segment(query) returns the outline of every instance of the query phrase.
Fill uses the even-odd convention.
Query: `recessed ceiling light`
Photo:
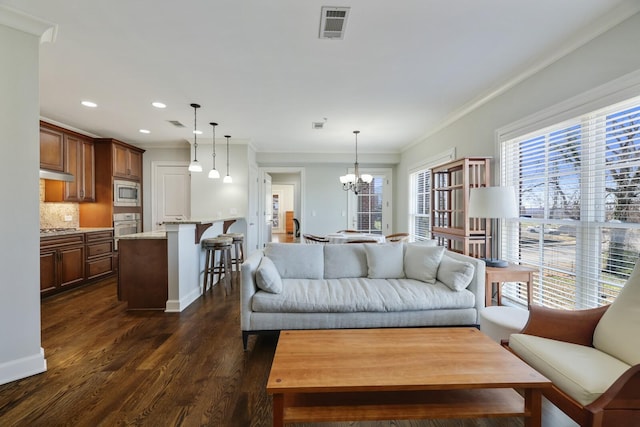
[[[93,102],[89,101],[82,101],[81,104],[87,107],[93,108],[97,107],[97,104]]]
[[[202,133],[202,131],[198,130],[194,130],[193,133],[197,135],[201,135]]]
[[[149,130],[145,129],[139,129],[139,132],[145,134],[150,134],[151,132]]]
[[[153,102],[152,105],[153,106],[160,109],[166,108],[166,104],[165,104],[161,102]]]

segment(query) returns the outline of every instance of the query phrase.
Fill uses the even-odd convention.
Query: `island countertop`
[[[165,221],[164,220],[163,224],[197,224],[195,225],[209,224],[219,222],[234,221],[244,219],[244,217],[235,216],[233,217],[207,218],[197,219],[181,219]]]
[[[131,234],[119,236],[119,239],[123,240],[146,239],[167,239],[166,231],[162,230],[158,230],[154,231],[151,231]]]

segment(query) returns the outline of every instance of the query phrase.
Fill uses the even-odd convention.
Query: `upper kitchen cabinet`
[[[41,150],[41,168],[60,171],[73,175],[74,180],[70,182],[47,180],[45,184],[45,202],[95,202],[95,152],[92,138],[42,122],[40,134]],[[59,151],[62,162],[62,169],[51,169],[50,165]],[[56,148],[60,141],[62,145],[60,149]],[[47,166],[43,161],[43,155],[46,160]]]
[[[112,147],[113,153],[113,176],[137,181],[141,181],[142,167],[142,151],[123,144],[113,139],[113,143]]]
[[[43,169],[64,172],[64,134],[60,131],[45,127],[41,122],[40,131],[40,168]]]

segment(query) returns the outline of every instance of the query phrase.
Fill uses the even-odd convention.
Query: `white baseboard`
[[[192,303],[201,296],[200,288],[195,288],[190,293],[179,300],[167,300],[165,312],[181,312]]]
[[[0,385],[45,372],[47,369],[47,364],[44,355],[44,349],[40,347],[40,352],[37,354],[6,362],[0,364]]]

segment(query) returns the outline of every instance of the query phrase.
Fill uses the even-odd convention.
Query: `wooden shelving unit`
[[[452,161],[442,165],[432,168],[432,236],[442,245],[453,251],[476,257],[491,256],[487,251],[491,246],[487,236],[491,235],[490,222],[484,219],[468,217],[468,210],[469,192],[471,188],[490,186],[490,157],[468,157]]]

